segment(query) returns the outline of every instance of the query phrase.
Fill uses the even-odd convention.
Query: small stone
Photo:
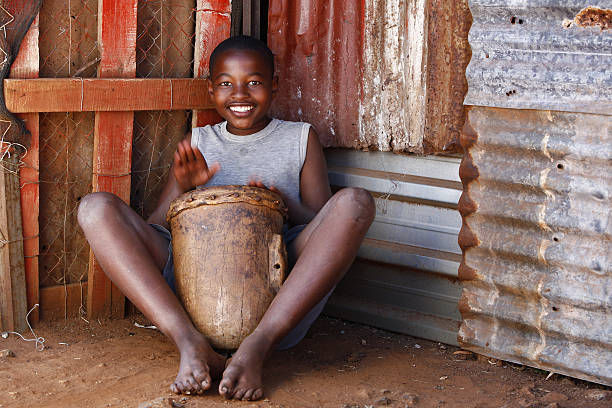
[[[390,405],[392,402],[392,400],[386,397],[385,397],[378,399],[375,403],[378,405]]]
[[[413,406],[417,404],[418,400],[418,395],[406,394],[402,397],[406,403],[407,406]]]
[[[530,387],[526,386],[518,390],[519,395],[526,397],[532,397],[530,398],[536,397],[535,393],[532,391]]]
[[[174,402],[176,402],[172,399],[167,397],[159,397],[159,398],[149,401],[140,403],[137,408],[175,408]]]
[[[442,376],[438,379],[443,380],[447,380],[448,378],[449,377],[445,375],[443,376]]]
[[[421,345],[417,344],[416,345],[415,343],[414,348],[419,349],[423,348],[422,347]]]
[[[355,395],[361,399],[369,399],[372,397],[372,393],[370,392],[365,388],[360,388],[356,393]]]
[[[68,385],[69,381],[70,380],[65,379],[61,379],[57,381],[59,382],[58,383],[63,386],[66,387]]]
[[[341,335],[345,334],[345,332],[346,331],[342,330],[340,332]]]
[[[392,392],[388,389],[381,389],[380,392],[382,394],[389,394]]]
[[[361,345],[365,346],[367,345],[367,341],[364,339],[361,340]]]
[[[612,399],[612,391],[602,390],[590,390],[585,393],[585,399],[591,401],[605,401],[609,399]]]
[[[15,353],[12,350],[6,349],[2,350],[0,350],[0,358],[15,357]]]
[[[105,363],[101,363],[97,365],[97,367],[102,368],[106,367],[106,364]]]
[[[2,331],[1,336],[3,339],[7,339],[9,337],[9,333],[5,332],[3,332]]]
[[[436,385],[434,388],[437,390],[443,390],[444,388],[444,387],[440,385]]]
[[[473,353],[469,351],[465,350],[458,350],[453,353],[453,356],[458,360],[475,360],[477,356]]]
[[[447,350],[447,349],[446,345],[439,343],[439,348],[442,350]]]
[[[557,392],[550,392],[542,398],[542,401],[545,402],[554,403],[566,401],[569,399],[567,396],[561,393]]]

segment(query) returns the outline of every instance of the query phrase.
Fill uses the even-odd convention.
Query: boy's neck
[[[269,125],[272,120],[273,119],[266,115],[257,125],[252,128],[248,129],[240,129],[234,128],[228,120],[227,124],[226,129],[230,134],[237,136],[249,136],[257,133],[263,130]]]

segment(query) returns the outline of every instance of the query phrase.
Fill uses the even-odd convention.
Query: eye
[[[218,84],[218,86],[225,87],[231,86],[231,82],[227,81],[223,81]]]
[[[257,80],[252,80],[248,82],[249,86],[255,86],[262,85],[262,82]]]

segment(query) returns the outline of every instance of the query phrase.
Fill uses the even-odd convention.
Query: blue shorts
[[[293,328],[281,342],[277,345],[277,349],[282,350],[290,348],[298,344],[306,335],[309,329],[321,313],[324,307],[332,293],[335,287],[330,292],[323,297],[320,302],[313,307],[296,327]],[[176,293],[172,247],[171,234],[165,227],[155,224],[150,224],[154,229],[168,241],[168,249],[169,255],[162,273],[164,278],[174,293]],[[284,241],[287,247],[293,242],[306,226],[304,225],[298,225],[288,229],[284,229],[283,234]],[[290,264],[290,269],[294,266]]]

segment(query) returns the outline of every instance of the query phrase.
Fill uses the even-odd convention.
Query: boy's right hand
[[[215,163],[209,167],[205,159],[199,149],[192,147],[189,140],[182,140],[178,145],[177,150],[174,155],[174,176],[182,192],[186,192],[195,188],[201,185],[205,185],[215,174],[220,168],[219,163]]]

